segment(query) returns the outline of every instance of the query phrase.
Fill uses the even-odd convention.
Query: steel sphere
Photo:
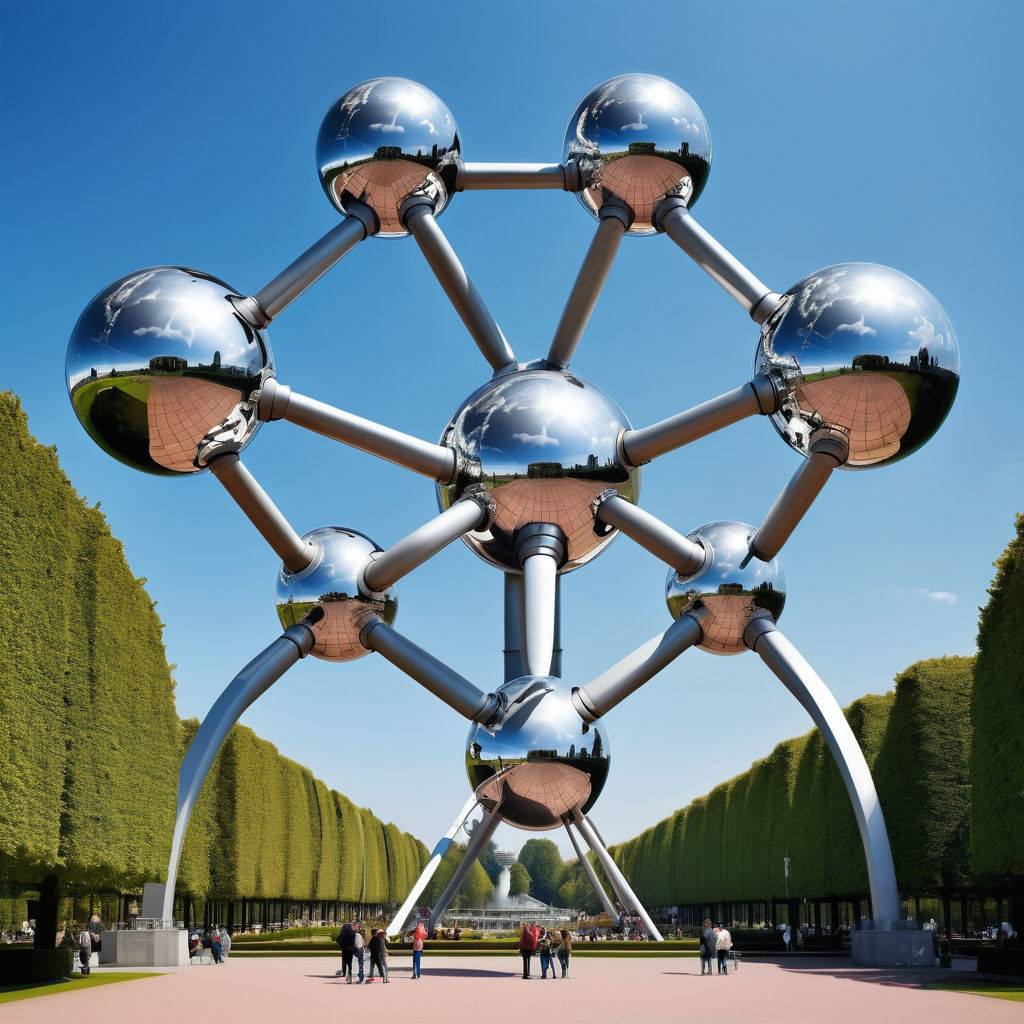
[[[784,381],[786,394],[771,421],[789,445],[806,456],[809,435],[820,427],[838,427],[848,441],[850,453],[846,468],[858,469],[890,464],[916,451],[936,432],[952,406],[959,385],[960,365],[956,336],[944,311],[932,295],[916,281],[895,270],[874,264],[850,263],[829,267],[809,276],[790,289],[763,326],[755,358],[757,372],[773,372]]]
[[[316,157],[321,184],[332,204],[344,214],[349,203],[357,200],[373,209],[380,222],[378,237],[401,237],[408,234],[398,215],[403,202],[413,194],[427,194],[434,202],[435,215],[439,215],[447,205],[454,190],[461,145],[459,133],[451,112],[431,90],[405,78],[388,77],[371,79],[348,90],[330,108],[322,121],[316,145]]]
[[[577,194],[583,206],[595,215],[609,198],[627,204],[634,217],[630,234],[653,234],[653,214],[661,200],[676,195],[692,208],[706,184],[711,162],[711,144],[708,126],[696,102],[676,84],[652,74],[629,74],[610,79],[593,89],[579,104],[567,124],[563,142],[563,163],[575,162],[580,170],[583,188]]]
[[[560,571],[567,572],[591,560],[611,542],[615,532],[598,532],[590,503],[602,492],[612,487],[631,502],[638,499],[641,473],[624,465],[616,452],[617,433],[631,426],[622,410],[600,389],[565,372],[540,369],[525,369],[494,378],[470,397],[450,420],[439,442],[455,451],[460,473],[454,484],[437,486],[440,508],[449,508],[471,485],[484,485],[497,506],[493,521],[486,531],[470,533],[463,538],[470,548],[491,564],[509,573],[522,571],[515,555],[516,530],[531,523],[552,523],[560,528],[567,539],[566,560]]]
[[[239,294],[219,279],[196,270],[170,266],[149,268],[127,275],[101,291],[84,310],[71,334],[66,357],[66,381],[75,413],[91,437],[103,450],[128,466],[158,475],[192,474],[205,468],[196,461],[200,446],[215,437],[233,442],[239,451],[247,445],[260,427],[250,397],[268,372],[273,374],[273,358],[266,337],[243,321],[228,298]]]
[[[322,660],[340,662],[355,660],[370,652],[359,643],[359,634],[370,615],[376,615],[389,625],[393,623],[397,610],[397,590],[394,585],[382,595],[370,597],[359,590],[360,573],[372,555],[382,549],[362,533],[340,527],[324,527],[307,533],[302,539],[315,547],[316,553],[310,566],[294,574],[282,566],[276,581],[275,600],[278,617],[285,628],[303,621],[312,630],[316,639],[311,653]]]
[[[571,687],[560,678],[548,676],[525,676],[506,683],[496,691],[508,701],[503,719],[487,728],[474,723],[467,740],[466,763],[470,784],[483,806],[518,828],[539,831],[560,827],[563,816],[578,806],[585,814],[593,807],[606,781],[611,757],[604,721],[587,726],[571,702]]]
[[[705,614],[701,621],[703,639],[699,646],[710,653],[728,655],[740,653],[747,649],[743,641],[743,634],[751,619],[761,609],[767,610],[777,620],[783,609],[786,597],[785,580],[776,558],[767,563],[752,557],[745,567],[740,567],[748,552],[748,542],[757,529],[739,522],[719,521],[701,526],[688,535],[689,539],[702,545],[706,552],[704,565],[697,573],[682,577],[670,570],[666,583],[666,598],[669,610],[675,620],[695,607],[704,607]]]

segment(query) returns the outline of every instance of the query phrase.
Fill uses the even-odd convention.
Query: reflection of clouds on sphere
[[[537,831],[560,827],[561,817],[579,806],[585,814],[593,807],[605,783],[611,758],[604,720],[586,727],[572,703],[570,684],[553,676],[525,676],[506,683],[496,691],[507,699],[507,707],[499,723],[488,728],[474,723],[467,741],[466,764],[470,783],[486,810],[494,810],[500,802],[500,818],[517,827]]]
[[[451,112],[431,90],[406,78],[373,78],[350,89],[334,103],[322,121],[315,149],[321,185],[334,206],[344,214],[349,203],[359,201],[374,210],[380,222],[379,237],[400,237],[408,234],[398,215],[404,200],[418,191],[434,199],[436,216],[445,209],[453,193],[461,145],[458,130]]]
[[[630,74],[611,79],[596,87],[581,101],[567,123],[563,144],[563,163],[575,162],[580,168],[583,187],[578,196],[585,208],[596,214],[606,200],[613,197],[629,206],[635,218],[629,232],[636,234],[654,233],[652,219],[655,208],[665,197],[678,196],[691,208],[703,190],[710,169],[711,147],[709,128],[696,102],[676,84],[654,75]]]
[[[889,464],[914,452],[935,433],[951,407],[958,388],[960,368],[957,340],[945,312],[932,295],[917,282],[896,270],[874,264],[852,263],[828,267],[809,276],[790,289],[764,325],[755,358],[756,372],[775,372],[786,381],[790,389],[771,421],[792,448],[806,455],[809,435],[821,426],[840,427],[850,446],[849,469]]]
[[[372,554],[382,549],[361,533],[339,527],[325,527],[309,532],[302,539],[314,546],[315,554],[312,563],[300,572],[292,573],[282,566],[275,585],[275,604],[280,621],[285,628],[300,622],[310,627],[316,639],[311,654],[326,661],[351,661],[370,653],[359,641],[359,633],[370,617],[376,615],[389,625],[393,623],[397,610],[397,589],[393,586],[381,596],[369,597],[359,591],[360,574]]]
[[[128,274],[103,290],[87,305],[72,333],[66,355],[66,380],[77,417],[95,442],[106,452],[130,467],[160,475],[190,474],[206,468],[196,463],[199,445],[215,435],[244,449],[260,425],[248,400],[274,362],[266,338],[243,321],[228,298],[239,294],[212,275],[181,267],[155,267]]]
[[[752,557],[744,568],[740,566],[748,555],[748,542],[756,531],[754,527],[731,521],[718,521],[698,527],[687,538],[702,545],[706,552],[704,565],[697,573],[682,577],[670,570],[666,583],[666,598],[671,615],[676,619],[696,606],[707,610],[701,621],[703,637],[700,647],[712,653],[727,655],[741,653],[747,649],[743,642],[743,634],[751,619],[760,609],[766,609],[776,621],[784,608],[786,594],[785,581],[776,558],[767,563]]]
[[[569,542],[564,572],[590,561],[610,543],[614,534],[595,533],[591,502],[607,488],[614,488],[631,502],[638,498],[640,471],[623,466],[616,452],[616,437],[629,423],[621,409],[597,387],[565,372],[530,369],[497,376],[472,395],[451,419],[439,442],[455,451],[459,464],[459,478],[451,485],[438,485],[440,507],[449,508],[471,485],[484,485],[497,506],[493,522],[486,531],[468,533],[463,539],[481,557],[505,571],[520,571],[514,552],[516,530],[530,523],[550,523],[560,527]]]

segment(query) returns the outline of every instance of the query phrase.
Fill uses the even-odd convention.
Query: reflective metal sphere
[[[743,642],[743,633],[757,610],[766,609],[777,620],[784,607],[786,595],[785,581],[776,558],[767,563],[753,557],[743,569],[741,564],[748,553],[748,543],[756,528],[738,522],[718,521],[700,527],[689,534],[687,538],[701,544],[707,552],[704,567],[694,575],[682,577],[670,570],[666,583],[666,598],[670,613],[676,619],[696,606],[705,607],[706,613],[701,620],[703,639],[699,647],[711,653],[725,655],[741,653],[747,649]]]
[[[380,222],[379,237],[401,237],[408,233],[399,219],[399,209],[407,198],[417,192],[431,196],[438,216],[447,205],[453,193],[461,144],[458,130],[451,112],[430,89],[404,78],[373,78],[348,90],[333,105],[323,119],[317,140],[316,157],[321,184],[334,206],[344,214],[350,201],[360,201],[374,210]]]
[[[470,784],[487,811],[497,810],[502,819],[520,828],[539,831],[559,827],[562,816],[578,806],[585,814],[594,805],[606,781],[610,760],[610,750],[604,720],[587,727],[571,703],[571,686],[557,677],[525,676],[505,684],[497,691],[509,701],[502,721],[489,729],[474,723],[467,741],[466,765]]]
[[[514,552],[516,531],[529,523],[551,523],[561,528],[568,541],[567,560],[560,571],[570,571],[593,558],[610,543],[615,533],[597,532],[590,502],[610,486],[634,503],[639,495],[640,472],[623,466],[616,452],[616,435],[631,425],[620,408],[600,389],[565,372],[527,368],[492,379],[468,399],[447,425],[439,443],[453,449],[460,464],[459,478],[453,484],[438,486],[439,505],[446,510],[473,484],[484,484],[497,507],[491,527],[483,532],[467,534],[463,539],[481,557],[504,571],[520,572]]]
[[[654,75],[630,74],[608,80],[591,91],[578,105],[567,125],[563,141],[563,162],[576,161],[581,173],[584,188],[577,194],[584,207],[596,214],[608,197],[627,204],[635,217],[629,233],[646,235],[656,231],[651,221],[656,206],[668,196],[679,196],[691,209],[706,184],[711,162],[711,144],[708,126],[696,102],[676,84]]]
[[[919,448],[935,433],[952,406],[959,385],[960,366],[957,340],[945,312],[932,295],[917,282],[896,270],[873,264],[853,263],[833,266],[814,273],[789,290],[763,327],[755,358],[757,372],[773,371],[785,380],[790,391],[771,421],[789,445],[806,456],[809,435],[821,426],[838,427],[846,435],[850,450],[848,468],[864,468],[896,462]]]
[[[278,617],[285,628],[303,621],[312,628],[316,640],[311,654],[324,660],[341,662],[357,659],[370,652],[359,643],[359,634],[369,615],[375,614],[389,625],[393,623],[397,610],[397,589],[393,586],[379,599],[369,598],[359,591],[359,574],[372,554],[382,549],[362,533],[339,527],[326,527],[309,532],[303,539],[317,547],[317,554],[310,566],[298,573],[292,573],[282,566],[275,585],[275,600]]]
[[[273,358],[266,338],[240,319],[228,297],[239,294],[219,279],[195,270],[177,267],[156,267],[126,275],[99,293],[85,309],[72,332],[66,356],[66,380],[76,415],[94,441],[110,455],[129,466],[158,475],[191,474],[206,468],[196,462],[199,447],[215,437],[235,442],[241,451],[259,428],[255,409],[248,400],[267,372],[273,373]]]

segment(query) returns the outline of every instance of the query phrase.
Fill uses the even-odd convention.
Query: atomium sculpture
[[[780,295],[768,288],[691,217],[711,167],[710,135],[698,106],[682,89],[656,76],[632,74],[605,81],[582,100],[567,123],[560,165],[464,163],[460,135],[450,112],[426,87],[398,78],[372,79],[343,94],[323,119],[316,150],[322,188],[344,219],[265,287],[248,296],[209,275],[182,267],[157,267],[130,274],[101,291],[77,321],[67,352],[67,384],[78,419],[101,448],[130,467],[171,477],[211,470],[282,560],[275,602],[285,632],[243,669],[216,701],[184,758],[162,918],[171,922],[175,879],[188,817],[217,749],[245,709],[306,654],[342,663],[377,651],[471,722],[465,759],[472,792],[388,930],[401,931],[445,851],[463,827],[469,834],[468,852],[431,914],[440,917],[500,820],[530,831],[564,827],[607,911],[617,911],[580,848],[577,833],[596,854],[621,906],[640,915],[654,938],[658,932],[611,858],[589,816],[610,770],[606,713],[691,646],[726,656],[753,649],[808,711],[830,746],[852,800],[865,850],[874,917],[899,918],[897,886],[884,822],[867,764],[834,696],[776,626],[787,592],[776,556],[835,469],[865,469],[898,461],[929,440],[950,409],[960,378],[955,335],[941,307],[923,287],[896,271],[871,264],[842,264],[814,272]],[[413,237],[494,373],[450,417],[435,445],[297,394],[278,380],[265,327],[365,237]],[[570,364],[625,233],[665,233],[747,310],[760,329],[752,378],[732,391],[638,430],[607,394],[571,373]],[[543,188],[572,192],[599,223],[545,357],[520,364],[439,227],[436,219],[461,190]],[[354,529],[330,525],[299,536],[239,460],[263,423],[283,419],[390,461],[435,481],[441,513],[386,551]],[[804,460],[759,526],[714,521],[683,535],[639,508],[640,468],[659,456],[754,414],[763,416]],[[577,686],[560,678],[559,577],[595,559],[619,531],[668,563],[667,600],[674,624],[593,680]],[[397,581],[458,537],[504,575],[506,648],[503,685],[481,689],[394,630]],[[539,463],[523,438],[546,435],[556,441]],[[612,423],[614,440],[594,445]]]

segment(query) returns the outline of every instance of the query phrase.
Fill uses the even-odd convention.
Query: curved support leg
[[[473,812],[480,805],[474,793],[463,807],[447,832],[436,844],[427,863],[405,901],[394,916],[385,931],[388,936],[401,936],[405,926],[419,898],[436,871],[441,861],[453,842],[458,831]]]
[[[165,923],[173,920],[173,903],[176,879],[188,821],[206,775],[226,736],[247,708],[293,665],[311,650],[314,640],[312,632],[304,626],[297,625],[290,628],[241,670],[219,697],[202,723],[184,758],[179,776],[177,811],[161,917]]]
[[[900,906],[896,878],[885,823],[875,787],[864,755],[834,695],[791,643],[777,629],[770,617],[756,617],[747,628],[744,638],[747,645],[756,652],[808,712],[826,740],[851,798],[867,861],[873,917],[877,919],[900,919]]]

